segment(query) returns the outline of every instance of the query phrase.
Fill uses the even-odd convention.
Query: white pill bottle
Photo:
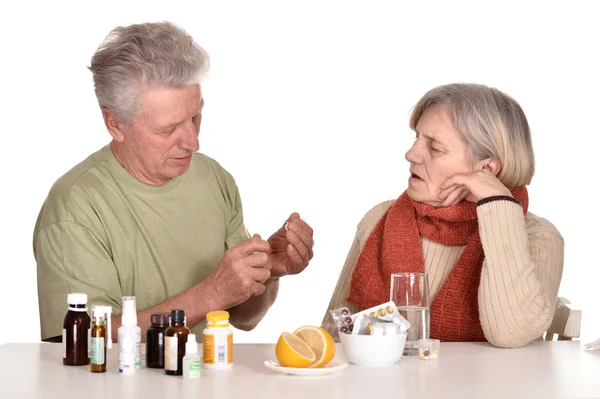
[[[229,325],[229,313],[226,311],[214,311],[208,313],[206,317],[207,325],[203,332],[203,368],[211,370],[224,370],[233,368],[233,332]]]

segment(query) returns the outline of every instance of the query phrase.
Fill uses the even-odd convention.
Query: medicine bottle
[[[62,338],[63,346],[63,365],[90,365],[90,340],[91,336],[90,325],[90,318],[87,312],[87,294],[83,293],[70,293],[67,298],[68,306],[68,310],[64,318]]]
[[[90,371],[95,373],[106,372],[106,337],[107,335],[105,318],[106,318],[104,306],[95,306],[92,311],[93,321],[92,319],[91,340],[91,352]]]
[[[119,354],[118,361],[120,374],[134,374],[136,369],[140,368],[141,364],[141,329],[137,324],[137,319],[136,300],[135,296],[124,296],[122,299],[122,309],[121,326],[117,329]]]
[[[151,325],[148,329],[146,335],[146,366],[149,368],[164,368],[164,356],[165,352],[164,348],[165,336],[165,332],[169,325],[170,317],[169,313],[156,313],[151,315]]]
[[[207,325],[203,332],[203,367],[207,369],[216,370],[229,369],[233,367],[233,333],[229,325],[229,313],[226,311],[215,311],[208,313],[206,317]]]
[[[164,357],[165,365],[165,373],[168,375],[183,375],[183,368],[182,363],[185,352],[187,338],[190,331],[185,325],[185,315],[183,310],[172,310],[171,315],[171,326],[165,330],[165,353]]]

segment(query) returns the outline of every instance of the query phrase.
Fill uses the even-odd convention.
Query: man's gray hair
[[[497,177],[505,186],[511,190],[530,183],[535,171],[535,162],[530,129],[525,115],[521,107],[514,99],[497,89],[477,84],[449,84],[434,88],[425,94],[415,106],[412,112],[409,125],[411,129],[415,129],[420,118],[428,107],[435,104],[443,105],[456,130],[460,132],[467,146],[470,160],[475,161],[491,158],[500,161],[501,167]]]
[[[136,115],[139,95],[145,90],[153,86],[182,87],[198,84],[209,68],[209,57],[205,50],[195,43],[192,37],[181,28],[171,22],[160,22],[130,25],[126,27],[117,27],[111,32],[93,55],[89,69],[92,70],[96,96],[101,108],[107,108],[116,114],[122,123],[129,124]]]

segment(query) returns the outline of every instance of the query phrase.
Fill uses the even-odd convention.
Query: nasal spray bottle
[[[121,325],[118,330],[119,364],[119,373],[124,374],[134,374],[136,368],[140,368],[141,364],[141,329],[137,324],[136,301],[134,296],[127,296],[122,298],[122,316]]]

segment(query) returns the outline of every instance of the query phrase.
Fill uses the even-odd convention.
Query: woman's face
[[[468,173],[474,170],[474,165],[468,161],[468,150],[460,132],[454,128],[442,105],[435,104],[427,108],[421,116],[416,127],[416,139],[412,146],[407,152],[405,157],[410,163],[410,173],[408,189],[408,194],[411,199],[437,207],[441,207],[441,202],[438,197],[440,191],[440,185],[452,175],[462,173]]]

